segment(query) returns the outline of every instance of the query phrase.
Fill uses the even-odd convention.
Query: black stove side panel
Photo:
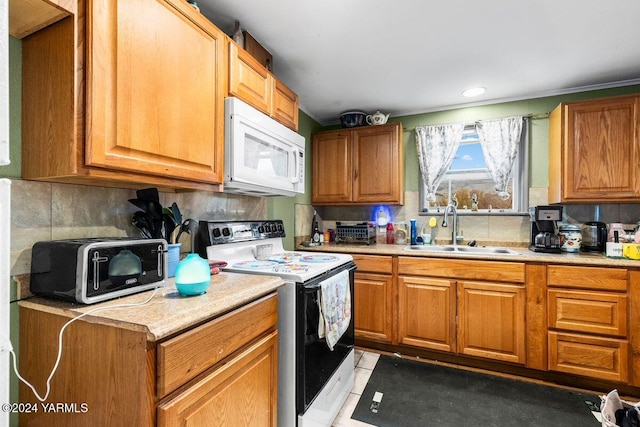
[[[319,392],[324,386],[355,345],[354,324],[354,274],[357,266],[351,261],[306,282],[296,284],[296,410],[298,414],[303,414],[311,404]],[[318,291],[320,283],[330,277],[345,270],[349,270],[349,277],[351,297],[351,320],[349,326],[331,352],[324,338],[319,338],[317,331],[319,318],[318,301]]]

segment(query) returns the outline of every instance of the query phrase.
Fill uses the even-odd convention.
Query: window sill
[[[495,210],[489,211],[485,210],[477,211],[472,211],[469,209],[461,209],[456,210],[457,216],[529,216],[529,212],[523,212],[505,211]],[[430,211],[424,211],[419,213],[419,216],[442,216],[444,213],[444,208],[440,208],[439,210],[433,209],[428,210]]]

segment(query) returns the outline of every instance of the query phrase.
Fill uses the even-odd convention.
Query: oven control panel
[[[280,237],[285,237],[284,225],[282,220],[235,221],[209,221],[201,220],[199,222],[198,239],[198,246],[202,245],[205,248],[211,245]]]

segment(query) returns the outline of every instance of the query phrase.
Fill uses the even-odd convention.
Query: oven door
[[[298,414],[303,414],[336,370],[354,347],[354,313],[353,309],[354,287],[354,274],[356,267],[352,261],[307,282],[296,285],[296,314],[297,318],[296,343],[296,408]],[[345,270],[349,270],[349,283],[351,295],[351,320],[347,329],[331,351],[324,338],[318,338],[318,324],[319,320],[318,293],[322,281]]]

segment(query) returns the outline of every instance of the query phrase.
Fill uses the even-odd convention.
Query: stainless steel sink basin
[[[432,246],[428,245],[411,245],[406,247],[403,249],[424,252],[430,252],[434,253],[441,252],[450,253],[473,254],[515,255],[519,255],[520,253],[509,248],[503,247],[477,246],[476,247],[468,246],[436,245]]]

